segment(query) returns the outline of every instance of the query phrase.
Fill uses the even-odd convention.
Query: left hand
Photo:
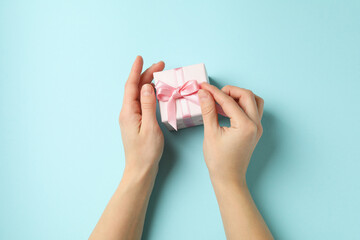
[[[154,87],[150,84],[153,78],[153,73],[164,69],[164,62],[161,61],[155,64],[154,64],[142,73],[143,61],[142,56],[137,56],[133,65],[128,79],[125,85],[123,104],[119,117],[119,121],[125,154],[126,168],[130,168],[135,170],[135,172],[142,171],[146,171],[150,169],[157,169],[161,157],[163,152],[164,144],[164,138],[156,118],[156,101]]]

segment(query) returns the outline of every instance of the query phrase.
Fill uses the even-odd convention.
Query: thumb
[[[156,118],[156,102],[154,90],[153,86],[150,84],[144,84],[141,89],[141,97],[140,97],[142,116],[142,128],[145,127],[151,127],[155,124],[158,124]]]
[[[218,119],[217,113],[214,100],[210,93],[207,90],[201,89],[198,92],[199,99],[203,118],[204,126],[204,130],[205,132],[214,131],[218,129],[219,128]]]

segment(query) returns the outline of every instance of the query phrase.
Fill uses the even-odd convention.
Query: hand
[[[203,82],[198,93],[200,101],[204,124],[204,139],[203,148],[205,160],[212,179],[217,179],[234,181],[246,184],[246,172],[251,156],[256,145],[262,134],[262,130],[261,120],[263,112],[264,100],[258,97],[248,90],[232,86],[226,86],[220,90],[214,86]],[[217,112],[215,108],[215,101],[221,106],[230,119],[231,127],[219,127]]]
[[[119,117],[119,121],[125,153],[125,158],[126,164],[122,179],[119,185],[100,218],[89,239],[141,239],[146,211],[148,203],[153,187],[164,145],[164,138],[156,119],[156,103],[154,89],[151,84],[153,73],[164,69],[164,63],[160,62],[153,65],[141,74],[143,65],[143,61],[142,57],[138,56],[133,65],[128,79],[125,85],[125,89],[122,109]]]
[[[141,56],[138,55],[132,67],[129,77],[125,85],[125,89],[123,103],[119,118],[119,121],[124,148],[126,165],[125,169],[130,168],[136,171],[157,168],[163,152],[164,144],[164,138],[156,118],[156,103],[154,87],[150,83],[153,78],[153,73],[164,69],[164,62],[161,61],[153,65],[141,74],[143,65],[143,60]]]
[[[263,112],[264,101],[259,97],[248,90],[232,86],[225,86],[222,91],[209,84],[206,83],[201,85],[202,89],[198,93],[200,101],[204,124],[204,142],[203,147],[205,159],[218,202],[222,218],[227,239],[273,239],[271,233],[256,206],[247,187],[246,180],[246,173],[249,162],[254,149],[262,134],[261,120]],[[219,127],[215,102],[216,100],[230,119],[231,127]]]

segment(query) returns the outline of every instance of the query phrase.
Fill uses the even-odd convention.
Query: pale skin
[[[218,202],[227,239],[274,239],[252,199],[246,183],[246,172],[253,151],[262,134],[261,120],[263,112],[264,101],[248,90],[233,86],[226,86],[221,90],[210,84],[204,83],[198,93],[204,122],[204,134],[203,151],[205,160]],[[111,240],[141,239],[148,202],[153,188],[164,146],[164,138],[156,118],[156,104],[155,91],[151,83],[153,73],[164,69],[164,62],[161,61],[153,65],[142,73],[143,61],[142,57],[138,56],[133,65],[128,79],[125,85],[123,104],[120,114],[119,120],[125,155],[125,169],[120,183],[93,231],[89,239],[95,240],[102,239]],[[219,127],[218,116],[215,107],[215,101],[219,104],[230,119],[231,127]]]

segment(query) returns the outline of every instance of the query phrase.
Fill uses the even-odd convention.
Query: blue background
[[[120,180],[124,166],[124,157],[117,119],[122,103],[123,87],[135,55],[140,54],[144,57],[145,67],[164,59],[167,69],[204,62],[214,84],[221,86],[229,84],[251,89],[265,99],[265,111],[263,119],[264,133],[254,153],[247,177],[250,189],[258,206],[276,239],[359,239],[360,167],[359,127],[360,117],[360,1],[113,1],[25,1],[1,0],[0,5],[0,224],[0,239],[84,239],[88,237]],[[167,141],[156,184],[151,198],[144,230],[144,239],[225,239],[221,218],[202,154],[203,126],[170,133],[162,126]]]

